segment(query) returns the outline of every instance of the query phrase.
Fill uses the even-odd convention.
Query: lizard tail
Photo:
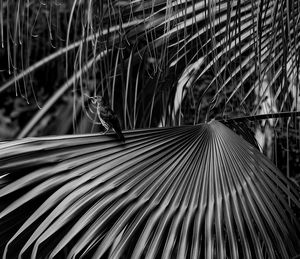
[[[125,143],[125,138],[122,132],[120,131],[122,130],[118,130],[114,129],[115,132],[120,140]]]

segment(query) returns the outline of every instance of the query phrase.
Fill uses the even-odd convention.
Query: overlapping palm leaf
[[[290,258],[300,253],[299,249],[300,227],[292,208],[300,209],[299,192],[273,164],[253,146],[221,123],[216,121],[205,124],[187,126],[130,131],[124,133],[126,140],[125,144],[120,143],[113,134],[102,136],[98,134],[92,135],[50,137],[26,139],[0,144],[0,171],[1,177],[0,202],[0,246],[5,258],[14,258],[18,256],[27,258],[136,258]]]
[[[65,54],[69,57],[76,56],[74,70],[64,84],[49,100],[19,135],[23,137],[29,134],[31,130],[60,97],[78,81],[81,91],[90,91],[93,87],[96,93],[108,91],[113,108],[119,105],[118,109],[122,112],[122,119],[125,128],[157,126],[162,113],[166,119],[172,112],[167,106],[174,98],[174,90],[182,76],[186,76],[186,68],[196,63],[198,68],[189,72],[187,77],[192,78],[192,86],[197,88],[198,83],[208,79],[207,86],[196,91],[201,93],[203,98],[213,102],[221,96],[225,99],[226,106],[236,102],[236,96],[239,103],[244,103],[268,76],[268,87],[259,99],[264,100],[268,89],[275,93],[274,103],[280,103],[280,111],[293,110],[297,108],[296,101],[289,102],[289,95],[296,89],[299,45],[299,20],[296,12],[299,8],[299,1],[191,1],[167,0],[123,1],[107,1],[89,1],[85,4],[81,1],[75,1],[70,14],[66,46],[18,74],[14,71],[16,76],[0,88],[0,92],[43,65]],[[31,24],[22,20],[22,16],[19,14],[15,25],[8,28],[8,34],[22,36],[21,29]],[[21,2],[19,8],[13,11],[27,12],[28,5]],[[260,104],[258,103],[247,112],[256,114]],[[97,84],[82,83],[90,80],[97,77]],[[81,34],[72,37],[70,31],[81,31]],[[13,53],[19,49],[15,47],[7,53]],[[211,98],[211,94],[215,94],[215,98]],[[9,55],[8,60],[14,60]],[[51,10],[52,2],[48,6]],[[18,63],[11,66],[17,67]],[[209,96],[205,96],[209,90]]]

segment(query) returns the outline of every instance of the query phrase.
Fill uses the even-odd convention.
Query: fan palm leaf
[[[124,133],[126,140],[125,144],[121,143],[112,135],[81,135],[24,139],[0,144],[0,172],[1,177],[0,202],[0,247],[5,258],[21,257],[26,258],[78,258],[227,258],[291,258],[299,253],[300,227],[293,209],[300,209],[299,190],[256,148],[218,121],[212,121],[206,124],[130,131]]]

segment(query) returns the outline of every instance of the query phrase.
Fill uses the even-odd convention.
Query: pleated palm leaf
[[[206,124],[165,128],[138,130],[125,132],[126,144],[120,143],[112,133],[104,136],[100,134],[34,138],[4,143],[0,144],[0,173],[1,177],[0,202],[0,246],[5,258],[79,258],[291,258],[300,253],[300,226],[292,209],[300,209],[299,190],[256,148],[218,121],[212,121]]]

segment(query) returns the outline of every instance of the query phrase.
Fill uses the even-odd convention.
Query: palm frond
[[[27,257],[37,258],[54,257],[72,258],[76,257],[91,258],[272,258],[290,258],[299,253],[300,227],[293,210],[300,208],[299,191],[270,161],[253,146],[218,121],[212,121],[207,124],[131,131],[125,132],[126,144],[121,143],[112,135],[86,135],[34,138],[4,143],[0,144],[0,173],[1,177],[0,202],[0,247],[4,254],[4,258]]]
[[[1,42],[7,41],[6,50],[9,70],[13,71],[13,77],[0,87],[0,92],[13,85],[17,87],[22,78],[28,78],[43,66],[66,54],[67,64],[65,73],[70,75],[58,81],[64,81],[60,89],[46,104],[47,109],[72,86],[75,93],[92,91],[97,92],[107,92],[112,103],[122,116],[122,121],[126,129],[156,126],[163,120],[162,125],[175,125],[181,122],[174,119],[174,113],[181,115],[176,104],[172,110],[170,105],[177,97],[175,88],[183,89],[183,98],[186,90],[181,83],[183,77],[189,82],[188,88],[200,94],[195,106],[206,105],[201,107],[209,114],[211,106],[218,104],[218,111],[245,103],[251,103],[256,90],[261,88],[263,80],[268,77],[266,90],[275,94],[274,102],[278,104],[280,112],[296,110],[297,97],[289,98],[298,88],[299,48],[299,16],[295,10],[299,9],[298,1],[289,2],[271,1],[187,1],[145,0],[141,1],[90,1],[84,5],[82,1],[73,1],[73,8],[64,12],[54,0],[49,3],[28,5],[20,1],[16,10],[14,1],[6,1],[0,18],[6,23],[0,25],[0,31],[7,31],[6,35],[0,32]],[[30,64],[30,55],[22,47],[29,38],[28,46],[33,40],[26,34],[33,27],[36,16],[35,10],[41,8],[50,21],[53,5],[58,15],[67,16],[69,21],[67,28],[61,30],[66,31],[66,47],[64,41],[59,41],[61,48],[38,61],[34,64]],[[27,135],[45,113],[39,111],[20,135]],[[253,108],[250,104],[248,114],[257,114],[261,100]],[[18,17],[10,27],[9,20],[11,11]],[[18,68],[17,56],[22,56],[22,66]],[[199,82],[208,81],[203,89],[199,86]],[[188,67],[197,67],[190,73],[186,74]],[[205,120],[195,115],[194,122]],[[47,29],[52,24],[40,24]],[[91,78],[98,80],[97,84],[91,83]],[[99,54],[106,52],[105,56],[99,59]],[[259,97],[262,101],[266,94]],[[223,102],[217,103],[218,97]],[[13,35],[11,41],[8,35]],[[23,45],[16,43],[24,41]]]

